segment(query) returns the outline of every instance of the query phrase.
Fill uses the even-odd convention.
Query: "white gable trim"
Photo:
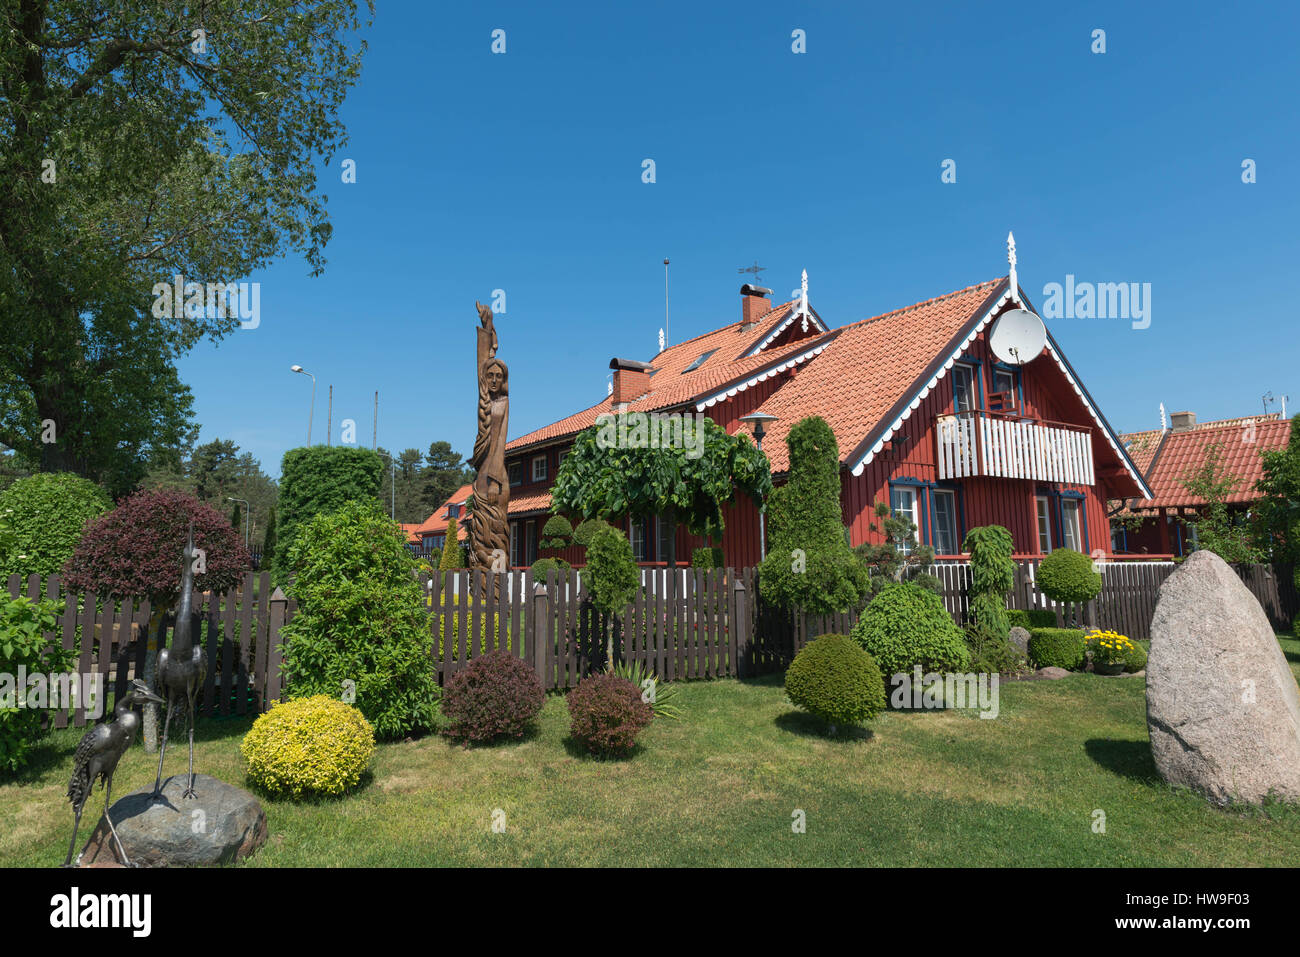
[[[831,343],[825,342],[816,347],[765,370],[742,382],[737,383],[705,398],[698,400],[696,404],[697,411],[701,411],[720,402],[730,398],[771,377],[779,374],[820,354]]]
[[[946,360],[944,364],[912,398],[908,405],[864,455],[855,463],[850,464],[851,474],[856,477],[861,475],[865,468],[901,428],[903,424],[937,385],[993,318],[1012,298],[1010,285],[1007,291],[993,304]],[[1116,452],[1120,460],[1148,499],[1152,497],[1150,489],[1071,372],[1049,336],[1047,350],[1093,419],[1102,435]],[[1021,303],[1022,308],[1029,308],[1026,303]]]
[[[802,317],[802,313],[792,306],[790,316],[784,321],[778,325],[776,329],[755,346],[743,354],[741,358],[751,357],[761,351],[794,322]],[[824,333],[829,330],[816,315],[810,307],[808,311],[808,318],[820,332]]]

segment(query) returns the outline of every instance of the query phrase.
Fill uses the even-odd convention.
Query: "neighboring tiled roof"
[[[549,510],[551,502],[551,494],[549,490],[540,491],[517,495],[512,493],[508,506],[508,514],[515,515],[532,512]]]
[[[406,535],[408,544],[418,544],[421,540],[420,536],[417,531],[422,523],[399,523],[400,527]]]
[[[1157,429],[1124,434],[1120,436],[1121,441],[1126,447],[1133,462],[1146,477],[1152,462],[1160,443],[1161,438],[1165,433]]]
[[[1159,508],[1191,507],[1205,504],[1205,500],[1190,493],[1185,486],[1187,476],[1203,465],[1211,447],[1216,446],[1220,449],[1219,467],[1221,474],[1235,475],[1239,481],[1225,500],[1230,503],[1250,502],[1258,498],[1253,486],[1263,473],[1260,453],[1287,446],[1290,424],[1273,413],[1266,416],[1237,418],[1200,423],[1192,429],[1180,432],[1165,431],[1163,444],[1159,443],[1160,430],[1122,435],[1125,440],[1135,437],[1156,438],[1146,444],[1160,447],[1153,463],[1148,457],[1145,467],[1147,479],[1153,493],[1153,500],[1136,503],[1138,511]]]
[[[448,506],[454,504],[463,504],[472,494],[472,485],[466,484],[457,489],[426,521],[417,526],[416,531],[419,535],[430,535],[445,534],[449,525],[447,514]],[[457,540],[464,538],[463,522],[458,519]]]
[[[816,414],[827,420],[837,437],[841,462],[845,462],[862,439],[877,425],[1003,280],[995,279],[834,330],[835,338],[823,353],[767,399],[758,410],[778,417],[765,434],[764,447],[775,473],[787,472],[789,465],[785,439],[791,427],[801,419]],[[865,374],[865,362],[870,361],[870,374]]]

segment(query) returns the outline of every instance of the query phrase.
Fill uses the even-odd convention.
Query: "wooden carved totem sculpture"
[[[503,572],[509,568],[509,534],[507,520],[510,489],[504,458],[509,414],[508,368],[496,355],[498,340],[490,307],[476,303],[481,326],[476,330],[478,389],[477,434],[470,462],[477,472],[473,485],[473,504],[470,514],[470,545],[469,568]],[[488,593],[495,597],[498,585],[493,575]]]

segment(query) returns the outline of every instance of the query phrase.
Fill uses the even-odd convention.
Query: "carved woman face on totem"
[[[484,364],[484,377],[489,396],[494,399],[505,393],[507,375],[504,363],[494,360]]]

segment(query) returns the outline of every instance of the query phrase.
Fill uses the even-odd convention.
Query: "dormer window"
[[[703,353],[699,356],[687,367],[683,370],[683,374],[696,370],[715,353],[718,349],[713,349]]]
[[[461,506],[457,504],[452,504],[448,506],[448,518],[459,518]]]

